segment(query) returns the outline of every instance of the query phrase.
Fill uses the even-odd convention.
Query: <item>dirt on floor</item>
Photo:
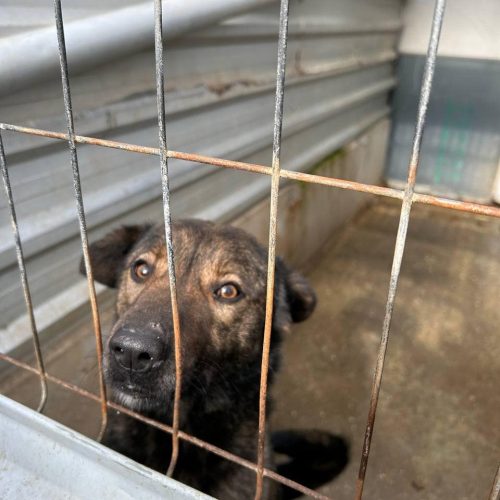
[[[414,205],[394,313],[365,487],[365,499],[427,499],[487,499],[500,457],[500,221]],[[335,499],[352,499],[359,466],[373,373],[381,332],[400,207],[398,203],[383,202],[373,206],[349,223],[311,270],[309,277],[319,296],[319,306],[311,320],[296,328],[285,344],[284,366],[275,389],[277,404],[273,422],[276,427],[315,427],[327,429],[348,437],[351,443],[351,461],[344,473],[321,491]]]
[[[423,206],[413,206],[412,214],[394,314],[366,481],[364,498],[380,500],[487,499],[500,456],[500,221]],[[310,320],[296,327],[285,342],[283,367],[273,391],[276,404],[272,422],[273,428],[313,428],[326,429],[346,437],[351,444],[351,461],[345,472],[320,491],[335,499],[352,499],[358,470],[374,366],[381,332],[400,207],[398,202],[383,201],[373,205],[344,227],[311,266],[308,275],[319,297],[318,308]],[[50,373],[96,392],[94,340],[86,325],[75,325],[71,336],[43,348]],[[90,436],[96,436],[99,425],[99,407],[51,384],[46,414]],[[35,406],[38,388],[35,377],[15,369],[2,373],[1,392],[31,406]],[[103,330],[107,331],[112,315],[108,306],[103,314]]]

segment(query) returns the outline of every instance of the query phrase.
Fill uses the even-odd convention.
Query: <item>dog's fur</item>
[[[267,252],[249,235],[242,230],[201,221],[187,220],[174,223],[172,228],[177,282],[177,296],[182,336],[183,375],[180,426],[182,430],[251,461],[256,462],[260,376],[266,292]],[[104,362],[107,386],[111,398],[122,405],[163,422],[170,423],[175,383],[172,316],[164,232],[162,225],[123,226],[89,247],[96,281],[117,289],[116,320],[105,346]],[[175,478],[217,498],[251,499],[255,490],[255,473],[182,441]],[[292,323],[307,319],[316,306],[315,293],[305,279],[277,260],[269,376],[271,383],[280,363],[280,342]],[[164,472],[168,465],[171,447],[171,436],[123,415],[112,414],[104,440],[105,444],[152,468]],[[344,441],[324,433],[304,437],[294,433],[295,447],[309,452],[309,457],[317,456],[318,447],[311,448],[311,442],[319,442],[320,450],[332,452],[328,477],[309,481],[311,488],[337,474],[347,462],[347,450]],[[275,436],[273,445],[281,452],[289,453],[284,433]],[[291,499],[291,491],[275,491],[266,481],[265,498],[274,498],[283,493]],[[271,444],[267,443],[266,466],[272,468]],[[285,470],[293,472],[293,459]],[[307,468],[308,457],[299,468]]]

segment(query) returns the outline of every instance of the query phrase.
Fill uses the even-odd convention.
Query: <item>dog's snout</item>
[[[135,372],[146,372],[158,365],[165,353],[165,344],[161,337],[156,334],[132,332],[128,330],[120,330],[113,335],[109,345],[110,352],[118,364],[124,369]]]

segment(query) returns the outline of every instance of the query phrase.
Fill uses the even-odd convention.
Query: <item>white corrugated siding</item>
[[[387,96],[395,83],[393,65],[400,26],[400,0],[292,0],[282,154],[283,168],[306,171],[323,158],[338,149],[388,114]],[[277,3],[166,43],[167,136],[169,148],[270,165],[279,7]],[[77,273],[80,245],[67,144],[56,141],[4,132],[4,140],[34,300],[37,307],[56,295],[69,293],[80,280]],[[71,77],[76,133],[151,146],[157,146],[156,105],[154,90],[154,54],[151,49]],[[91,146],[77,146],[91,240],[119,222],[161,218],[159,158]],[[171,161],[174,215],[229,220],[244,211],[268,194],[270,179],[266,177]],[[0,121],[60,131],[65,130],[60,84],[59,79],[0,98]],[[7,329],[24,311],[5,199],[0,196],[0,328]],[[53,13],[49,4],[44,12],[39,2],[11,2],[2,7],[9,12],[23,12],[23,5],[32,4],[43,26]],[[77,17],[78,7],[75,1],[67,8]],[[106,2],[88,4],[88,13]],[[0,16],[3,33],[9,33],[4,18]]]

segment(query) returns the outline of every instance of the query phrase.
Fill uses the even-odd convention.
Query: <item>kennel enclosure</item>
[[[415,136],[410,163],[408,182],[404,191],[353,181],[294,171],[293,166],[282,169],[280,165],[282,106],[283,92],[285,51],[287,39],[288,2],[282,2],[280,21],[280,37],[276,108],[274,123],[273,156],[273,167],[267,167],[265,162],[243,162],[221,159],[210,156],[185,153],[175,150],[168,150],[165,141],[163,93],[162,44],[159,27],[161,23],[161,6],[156,4],[157,37],[156,42],[157,56],[156,60],[158,89],[157,96],[159,106],[158,111],[160,126],[160,148],[144,146],[136,146],[127,142],[75,135],[71,105],[62,19],[60,2],[55,1],[57,18],[66,113],[69,130],[68,134],[47,131],[34,127],[24,127],[3,122],[0,126],[3,130],[68,141],[72,158],[73,173],[77,200],[79,204],[79,222],[84,250],[87,242],[85,218],[76,151],[76,144],[91,144],[133,152],[145,153],[155,157],[160,156],[162,160],[163,174],[163,187],[167,241],[169,246],[170,216],[170,207],[168,201],[169,191],[167,173],[167,159],[176,159],[209,164],[230,169],[265,174],[272,177],[272,190],[270,214],[270,258],[268,287],[267,318],[263,360],[261,410],[261,431],[265,423],[265,403],[267,371],[266,357],[268,352],[272,308],[274,257],[276,246],[278,195],[280,178],[323,184],[327,186],[391,197],[402,200],[402,209],[389,292],[379,357],[376,369],[369,415],[357,489],[357,497],[361,498],[376,408],[389,332],[392,311],[396,294],[397,281],[400,269],[411,206],[413,202],[426,203],[458,210],[499,217],[500,210],[494,207],[435,197],[414,192],[419,155],[426,110],[429,97],[439,36],[444,10],[444,1],[437,0],[430,45],[424,75]],[[360,122],[358,112],[363,111],[368,117],[361,128],[353,128],[351,136],[345,132],[328,144],[330,150],[337,150],[347,139],[356,135],[367,126],[379,120],[386,114],[387,110],[377,112],[377,106],[385,102],[385,94],[394,83],[393,78],[388,78],[387,82],[376,90],[372,89],[379,98],[371,100],[372,94],[368,93],[371,98],[365,101],[367,94],[361,90],[356,97],[351,96],[354,102],[359,98],[362,102],[358,108],[350,109],[351,101],[347,104],[338,102],[332,103],[332,109],[337,113],[341,110],[340,117],[345,118],[342,114],[351,112],[357,123]],[[244,462],[222,450],[213,451],[256,471],[257,483],[256,498],[260,497],[263,476],[271,477],[286,484],[285,478],[278,477],[275,473],[263,469],[263,451],[261,447],[256,465]],[[42,240],[36,238],[39,225],[33,229],[33,246],[27,245],[28,257]],[[172,429],[165,429],[173,433],[174,443],[177,438],[194,439],[182,434],[176,425],[174,412],[174,424]],[[113,404],[106,402],[104,387],[101,385],[101,395],[104,425],[106,408]],[[2,164],[5,183],[9,192],[9,180],[7,176],[6,156],[2,153]],[[17,238],[17,255],[21,269],[24,273],[24,264],[21,252],[20,238]],[[27,365],[5,354],[1,358],[30,370]],[[496,494],[500,481],[498,475],[492,489],[491,498]],[[306,490],[298,484],[291,485],[316,497],[321,497],[319,494]],[[308,130],[317,134],[320,129],[326,127],[323,120],[315,130],[308,126]],[[294,68],[302,78],[304,70],[300,63]],[[42,380],[47,377],[40,362],[38,369]],[[190,175],[205,177],[194,166]],[[337,76],[337,68],[329,68],[326,74]],[[353,66],[346,65],[348,74],[354,70],[358,70],[358,64]],[[94,304],[94,323],[98,325],[97,309]],[[382,33],[395,33],[398,29],[393,27]],[[174,256],[170,254],[169,264],[172,271]],[[9,209],[14,207],[11,196],[9,196]],[[99,333],[96,328],[98,351],[100,342]],[[63,230],[56,238],[65,239]],[[171,272],[171,284],[174,285],[175,279]],[[325,150],[320,149],[321,156],[325,156]],[[210,448],[205,442],[198,445]],[[221,87],[217,87],[214,94],[219,93]],[[29,307],[29,314],[32,318],[32,308]],[[204,179],[203,186],[206,190],[207,184]],[[12,349],[17,346],[11,344],[8,348]],[[87,261],[87,270],[90,271],[90,265]],[[91,292],[91,302],[95,302]],[[91,277],[89,284],[92,293]],[[376,62],[377,69],[381,61]],[[240,175],[232,178],[244,178]],[[176,338],[181,334],[177,330]],[[56,381],[56,377],[51,377],[52,381]],[[77,389],[66,384],[68,388]],[[369,28],[367,32],[374,33]],[[382,60],[382,65],[388,61]],[[171,464],[175,465],[175,458]],[[27,289],[25,280],[25,293]]]

